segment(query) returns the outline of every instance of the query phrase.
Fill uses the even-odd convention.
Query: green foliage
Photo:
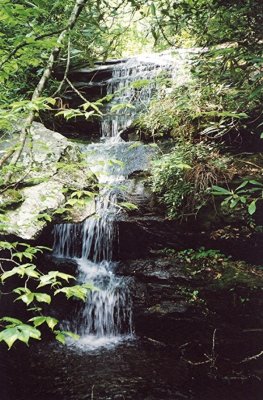
[[[174,218],[194,214],[212,198],[209,189],[218,181],[225,180],[229,173],[228,166],[230,160],[225,156],[220,155],[216,147],[207,144],[202,142],[195,144],[181,142],[170,153],[165,154],[153,163],[151,182],[152,189],[158,196],[161,202],[166,206],[169,217]]]
[[[63,283],[76,280],[73,276],[59,271],[50,271],[46,274],[40,271],[33,262],[38,254],[42,253],[48,248],[41,246],[34,247],[25,243],[0,241],[0,260],[2,272],[0,276],[1,284],[4,289],[7,281],[12,280],[15,276],[21,280],[22,286],[15,286],[10,293],[16,295],[15,301],[20,301],[26,308],[27,312],[37,314],[32,317],[25,323],[15,318],[5,316],[0,319],[2,329],[0,332],[0,342],[4,341],[10,349],[16,341],[21,341],[28,344],[30,338],[39,340],[41,337],[41,331],[37,328],[45,324],[54,334],[56,339],[62,343],[64,343],[67,337],[77,338],[77,335],[67,331],[54,330],[60,321],[52,317],[43,315],[42,310],[43,305],[49,305],[52,301],[53,297],[61,293],[65,294],[68,299],[72,297],[84,301],[90,290],[96,290],[93,286],[88,284],[68,286],[66,288]],[[4,264],[10,265],[5,271]]]
[[[255,180],[245,180],[235,189],[231,190],[215,185],[212,188],[211,193],[216,196],[225,197],[221,204],[223,206],[227,206],[232,209],[242,205],[246,207],[249,214],[252,215],[256,212],[257,202],[263,200],[263,184]]]
[[[62,116],[67,120],[73,119],[80,117],[84,118],[87,120],[91,118],[92,117],[100,117],[103,115],[99,108],[103,105],[102,101],[100,100],[93,102],[86,101],[77,108],[73,109],[64,109],[56,113],[55,116]],[[81,97],[82,96],[79,92],[79,96]]]
[[[181,260],[182,261],[187,261],[185,262],[190,263],[193,261],[202,260],[206,260],[206,261],[210,259],[216,260],[223,259],[228,259],[228,257],[227,257],[218,250],[212,249],[206,249],[205,247],[201,247],[197,249],[188,249],[179,251],[174,249],[169,248],[165,248],[159,251],[158,253],[170,257],[175,257]]]
[[[85,301],[90,290],[94,290],[96,289],[93,285],[89,284],[83,284],[81,285],[76,285],[68,287],[64,287],[55,291],[55,295],[61,293],[65,294],[66,298],[69,299],[72,297]]]
[[[242,261],[233,261],[230,257],[223,254],[218,250],[201,247],[198,249],[188,249],[179,251],[174,249],[167,248],[159,251],[158,253],[172,258],[185,274],[192,280],[196,279],[199,292],[195,294],[196,288],[190,289],[186,287],[181,287],[182,294],[186,295],[188,301],[193,302],[193,301],[202,302],[202,288],[209,285],[211,289],[216,289],[217,291],[221,289],[226,290],[231,290],[236,287],[248,287],[252,289],[263,287],[263,276],[260,268],[249,265]]]
[[[0,213],[8,208],[13,207],[15,207],[23,202],[24,198],[20,191],[19,191],[15,189],[7,189],[1,194],[0,195]]]
[[[0,342],[3,341],[7,344],[9,350],[17,340],[22,342],[28,344],[30,338],[38,340],[41,338],[41,332],[32,325],[26,324],[21,321],[20,320],[8,317],[4,317],[0,319],[1,322],[5,323],[4,329],[0,333]]]
[[[223,137],[232,132],[236,133],[246,129],[250,114],[253,118],[257,112],[258,105],[262,99],[260,91],[253,99],[249,98],[252,89],[250,84],[246,81],[241,84],[232,82],[231,86],[221,75],[214,74],[209,82],[203,80],[201,65],[198,74],[196,71],[196,78],[186,86],[173,86],[171,91],[164,90],[158,97],[151,102],[148,112],[141,115],[136,122],[138,129],[144,131],[151,137],[158,139],[166,135],[176,139],[180,138],[188,139],[195,135],[204,136],[213,139],[217,139]],[[251,126],[257,134],[260,130],[260,118],[255,126]]]
[[[124,209],[129,211],[133,211],[139,209],[137,208],[139,207],[134,204],[130,202],[122,202],[124,201],[120,202],[119,201],[118,206],[119,206]]]

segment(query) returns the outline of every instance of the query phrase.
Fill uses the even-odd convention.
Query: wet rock
[[[152,252],[165,248],[171,248],[179,251],[180,250],[192,248],[197,249],[203,246],[207,248],[217,249],[228,255],[230,255],[237,259],[241,259],[254,264],[261,264],[263,256],[263,232],[248,232],[239,225],[232,227],[230,231],[227,231],[225,225],[220,224],[216,227],[204,229],[197,220],[190,220],[186,222],[179,220],[170,220],[165,217],[163,210],[157,207],[152,196],[151,200],[145,201],[142,208],[135,212],[129,213],[128,217],[122,216],[118,219],[119,235],[119,256],[121,260],[129,259],[133,259],[151,256]]]
[[[263,324],[263,314],[259,312],[254,313],[255,309],[260,310],[263,304],[262,288],[263,284],[263,276],[260,271],[245,263],[233,261],[219,254],[212,257],[190,258],[185,255],[176,254],[173,256],[157,257],[146,260],[141,259],[123,262],[118,266],[117,273],[132,277],[131,286],[131,291],[133,299],[133,309],[136,332],[140,335],[146,336],[165,343],[181,345],[195,336],[195,340],[205,343],[211,341],[212,329],[219,323],[222,330],[228,331],[225,337],[229,337],[241,335],[240,343],[245,340],[243,334],[240,330],[240,323],[248,328],[252,325],[262,330]],[[231,331],[236,333],[230,335]]]

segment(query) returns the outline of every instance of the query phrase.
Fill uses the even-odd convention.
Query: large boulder
[[[74,191],[78,191],[90,188],[95,181],[94,175],[83,160],[78,145],[71,142],[59,133],[49,130],[39,123],[34,122],[32,129],[31,134],[27,139],[24,150],[19,160],[18,169],[13,178],[13,180],[18,182],[16,190],[8,190],[0,195],[0,207],[3,211],[1,229],[3,234],[14,235],[26,240],[34,240],[40,235],[44,227],[54,218],[53,213],[59,208],[63,207],[69,195]],[[90,202],[86,207],[82,206],[78,208],[76,204],[74,212],[71,217],[77,221],[83,220],[88,216],[94,212],[94,207]],[[5,150],[12,145],[18,140],[18,134],[14,133],[4,138],[3,147]]]

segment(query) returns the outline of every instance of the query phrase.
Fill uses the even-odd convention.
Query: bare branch
[[[13,155],[16,149],[14,148],[11,149],[4,154],[4,155],[0,161],[0,169],[4,163]]]
[[[66,67],[65,69],[63,78],[59,85],[59,86],[52,96],[53,97],[54,97],[58,94],[59,94],[65,82],[68,75],[69,70],[70,66],[70,51],[71,45],[70,38],[69,36],[68,43],[68,47],[67,60]]]
[[[261,351],[261,352],[253,356],[248,357],[244,359],[240,362],[240,364],[245,363],[250,361],[255,360],[261,357],[262,355],[263,357],[263,351]]]
[[[76,89],[76,88],[68,78],[66,78],[67,83],[68,83],[73,90],[74,91],[78,94],[78,95],[84,102],[88,102],[88,100],[82,95],[78,89]]]

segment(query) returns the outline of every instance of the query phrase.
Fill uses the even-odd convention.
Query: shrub
[[[158,195],[160,202],[166,206],[169,217],[174,218],[181,215],[185,217],[192,214],[196,214],[211,198],[210,188],[219,182],[224,182],[231,178],[234,173],[234,171],[230,164],[230,158],[220,154],[216,147],[203,142],[195,144],[189,142],[185,143],[181,142],[169,153],[164,155],[153,163],[151,182],[152,189]]]

